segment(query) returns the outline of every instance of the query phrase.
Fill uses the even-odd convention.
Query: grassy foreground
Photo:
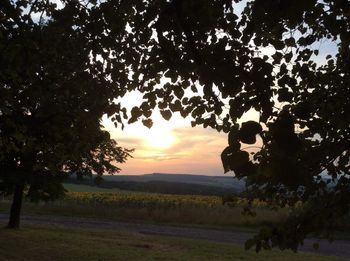
[[[68,229],[69,228],[42,226],[26,226],[19,230],[8,230],[4,229],[0,230],[0,252],[1,260],[17,261],[18,260],[54,260],[151,260],[252,260],[256,261],[263,260],[274,260],[295,261],[300,260],[321,261],[325,260],[334,261],[343,259],[305,254],[289,252],[271,251],[264,252],[257,254],[253,251],[244,251],[242,247],[236,246],[229,244],[206,242],[208,241],[172,238],[160,236],[153,236],[128,233],[118,233],[102,230]]]

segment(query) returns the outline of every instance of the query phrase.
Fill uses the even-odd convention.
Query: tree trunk
[[[23,195],[24,185],[20,184],[22,185],[15,185],[14,193],[10,213],[9,222],[7,227],[10,228],[19,228],[20,224],[20,214],[22,205],[22,201]]]

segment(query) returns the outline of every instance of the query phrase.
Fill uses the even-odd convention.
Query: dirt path
[[[46,225],[59,225],[69,227],[91,228],[98,229],[104,229],[155,235],[173,236],[177,237],[215,241],[216,242],[231,243],[239,245],[243,245],[245,241],[253,236],[254,232],[240,231],[221,230],[198,228],[185,227],[162,225],[158,225],[138,223],[131,223],[99,220],[95,219],[54,216],[33,216],[26,215],[22,217],[22,224],[37,225],[35,224]],[[316,240],[308,239],[304,241],[304,246],[300,248],[300,251],[305,252],[309,252],[317,254],[340,257],[350,259],[350,241],[339,240],[332,243],[322,240]],[[8,216],[0,213],[0,224],[6,224]],[[318,242],[320,246],[319,250],[314,250],[312,246],[314,242]]]

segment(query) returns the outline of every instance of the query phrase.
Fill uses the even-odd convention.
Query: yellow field
[[[221,197],[213,196],[187,195],[173,195],[146,193],[112,192],[67,192],[64,199],[52,202],[43,202],[38,204],[25,201],[23,208],[23,213],[32,214],[49,214],[110,219],[113,220],[162,223],[183,224],[220,227],[243,226],[260,226],[273,223],[279,223],[286,219],[290,210],[286,209],[281,209],[274,211],[268,208],[265,203],[255,201],[256,217],[242,215],[243,208],[246,204],[246,200],[237,198],[234,206],[224,205]],[[9,202],[0,202],[0,211],[4,212],[8,211],[10,207]]]
[[[214,196],[184,195],[169,195],[163,194],[141,193],[135,193],[91,192],[68,192],[65,197],[65,200],[74,202],[79,203],[84,203],[115,206],[118,207],[161,207],[159,208],[168,207],[182,207],[186,206],[212,207],[222,205],[222,198]]]

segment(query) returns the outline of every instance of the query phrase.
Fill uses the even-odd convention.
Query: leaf
[[[276,53],[272,55],[273,60],[274,58],[274,63],[278,64],[279,62],[280,64],[282,57],[283,59],[283,56],[281,52],[274,52]]]
[[[180,101],[181,100],[177,100],[173,103],[171,103],[170,102],[169,107],[173,112],[180,111],[182,110],[182,105]]]
[[[291,38],[287,38],[285,41],[285,44],[290,47],[295,47],[296,46],[296,42],[294,38],[292,36]]]
[[[232,153],[232,151],[230,147],[229,146],[225,148],[221,154],[221,160],[223,165],[224,171],[225,174],[227,172],[230,171],[229,159],[229,155],[233,154]]]
[[[233,121],[234,121],[242,116],[244,112],[244,102],[242,98],[240,97],[235,97],[235,99],[231,99],[229,103],[230,107],[229,112],[229,114]]]
[[[244,165],[249,161],[249,153],[245,151],[238,151],[240,152],[235,152],[230,155],[228,160],[230,169],[234,171],[238,169]]]
[[[162,116],[165,120],[170,120],[170,119],[172,116],[172,114],[170,110],[161,110],[160,112]]]
[[[141,116],[142,114],[142,113],[139,107],[133,107],[131,111],[132,118],[137,118]]]
[[[143,111],[143,115],[148,118],[149,117],[152,115],[152,110],[146,110],[148,111]]]
[[[128,124],[131,124],[137,121],[138,119],[134,117],[132,117],[128,120]]]
[[[288,64],[290,62],[293,56],[293,54],[294,53],[290,52],[284,55],[285,62],[286,61]]]
[[[176,89],[174,92],[175,96],[179,99],[182,99],[184,95],[184,90],[182,89]]]
[[[143,120],[142,121],[143,125],[147,127],[147,128],[151,128],[153,126],[153,122],[152,119],[145,119]]]
[[[256,135],[260,133],[262,131],[262,127],[261,126],[258,122],[252,121],[243,122],[238,134],[240,141],[247,144],[254,144],[256,141]]]

